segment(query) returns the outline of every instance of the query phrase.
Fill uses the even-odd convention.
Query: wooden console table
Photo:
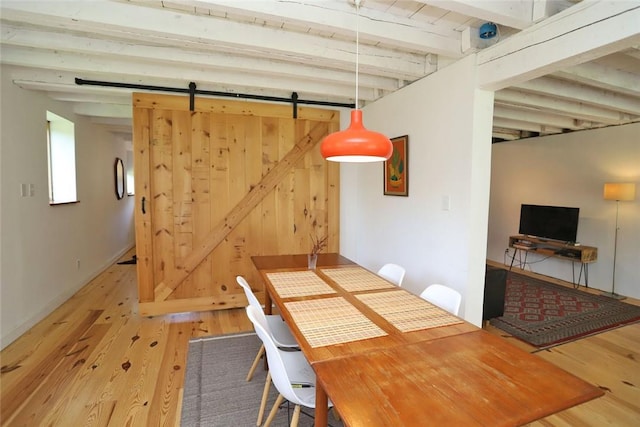
[[[581,263],[579,276],[576,284],[574,269],[572,268],[574,286],[579,284],[584,270],[585,286],[588,287],[588,264],[597,261],[597,248],[591,246],[575,245],[557,241],[549,240],[523,235],[509,236],[509,247],[514,248],[514,252],[509,269],[511,270],[518,251],[525,252],[525,265],[526,263],[526,257],[529,252],[537,253],[548,257],[552,257]]]

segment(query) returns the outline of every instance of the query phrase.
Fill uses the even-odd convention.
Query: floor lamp
[[[604,292],[601,294],[618,299],[625,299],[625,297],[615,293],[615,281],[616,259],[618,232],[618,223],[619,201],[634,201],[636,189],[635,183],[604,183],[604,200],[612,200],[616,201],[616,222],[615,229],[614,252],[612,286],[612,292]]]

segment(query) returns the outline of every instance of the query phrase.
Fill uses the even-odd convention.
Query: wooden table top
[[[519,426],[600,396],[603,391],[534,355],[530,354],[483,330],[430,341],[424,341],[344,358],[340,358],[317,363],[313,367],[322,386],[338,409],[346,425],[353,427],[400,426],[404,425],[419,426]]]
[[[266,311],[270,310],[272,298],[317,374],[316,402],[316,426],[326,425],[326,399],[328,394],[348,426],[483,425],[512,426],[521,425],[602,395],[601,390],[535,356],[523,351],[467,322],[440,309],[399,287],[389,286],[377,276],[338,254],[320,254],[317,270],[308,270],[306,255],[251,257],[266,285]]]
[[[271,298],[276,304],[280,313],[287,323],[310,363],[402,345],[409,343],[434,339],[474,331],[477,327],[454,316],[403,289],[396,286],[343,257],[337,257],[333,254],[326,254],[326,259],[318,258],[318,268],[313,271],[307,269],[306,255],[275,257],[252,257],[265,282],[268,298],[265,307],[270,306]],[[380,281],[384,284],[376,283],[370,289],[350,292],[342,288],[352,286],[347,277],[332,279],[338,269],[342,269],[354,276],[370,274],[369,283]],[[388,294],[384,299],[389,303],[397,299],[396,305],[405,304],[404,308],[389,313],[377,306],[375,298]],[[456,323],[442,327],[428,327],[429,323],[437,324],[439,315]],[[402,331],[401,326],[421,321],[427,323],[409,331]],[[293,296],[288,282],[298,285],[299,293]],[[354,330],[363,335],[360,340],[357,336],[341,337],[341,334],[352,335]],[[307,294],[307,288],[317,289],[317,293]],[[409,299],[393,298],[398,293]],[[323,346],[323,338],[329,341]],[[317,282],[321,282],[325,287],[320,287]],[[308,314],[313,312],[313,319]]]

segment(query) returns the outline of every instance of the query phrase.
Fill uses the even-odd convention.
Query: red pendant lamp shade
[[[351,122],[349,127],[345,130],[333,133],[327,136],[321,143],[321,153],[325,160],[343,162],[371,162],[387,160],[392,154],[393,148],[391,141],[382,134],[365,129],[362,122],[362,111],[358,109],[351,110]],[[359,11],[361,0],[353,0],[356,10],[356,68],[355,91],[355,105],[358,106],[359,35],[358,26]]]
[[[387,137],[380,133],[368,130],[363,126],[362,119],[362,110],[356,109],[351,111],[351,123],[349,127],[343,131],[335,132],[325,137],[321,144],[321,153],[324,158],[331,161],[346,162],[371,162],[388,160],[394,150],[391,142]]]

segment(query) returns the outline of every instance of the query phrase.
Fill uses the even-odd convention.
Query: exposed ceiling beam
[[[250,69],[258,73],[289,80],[305,76],[317,82],[324,82],[328,84],[355,85],[355,70],[345,71],[337,71],[304,64],[295,64],[236,55],[229,53],[206,52],[177,50],[168,47],[135,45],[118,41],[102,40],[68,34],[56,34],[54,38],[50,32],[26,29],[8,25],[0,29],[1,39],[4,46],[10,46],[34,48],[45,45],[59,56],[63,52],[86,56],[124,60],[133,65],[140,61],[157,62],[159,57],[164,61],[189,70],[200,67],[238,72]],[[379,77],[360,72],[359,83],[361,88],[376,88],[391,91],[398,90],[398,79]],[[150,73],[156,68],[149,68]]]
[[[225,48],[234,53],[249,55],[256,52],[261,56],[291,60],[323,67],[336,66],[351,69],[355,61],[355,43],[303,34],[293,39],[288,32],[278,29],[247,24],[209,17],[169,14],[161,10],[116,2],[97,1],[64,3],[67,7],[60,7],[60,3],[38,2],[13,2],[3,5],[3,20],[11,22],[28,22],[35,25],[82,32],[89,32],[115,38],[134,37],[142,44],[168,44],[207,51],[209,46],[214,44],[218,50]],[[425,55],[407,53],[363,45],[358,56],[362,71],[371,70],[378,74],[396,77],[401,76],[408,80],[423,77],[426,68]],[[241,39],[236,34],[243,34]]]
[[[76,93],[64,91],[47,91],[48,96],[53,99],[59,101],[78,103],[88,103],[111,104],[131,106],[131,96],[128,92],[121,95],[101,94],[86,93],[84,90],[83,93]],[[24,82],[13,82],[19,85]],[[26,83],[20,87],[26,88]]]
[[[598,2],[584,1],[478,53],[478,79],[480,87],[490,90],[497,90],[600,57],[634,45],[640,42],[640,5],[636,2]]]
[[[67,80],[69,84],[73,83],[75,77],[90,79],[86,75],[98,76],[91,79],[113,81],[114,75],[113,70],[117,70],[117,81],[153,85],[155,81],[162,80],[172,82],[166,86],[177,86],[177,82],[183,81],[185,89],[190,81],[196,82],[199,89],[221,91],[223,87],[235,87],[237,93],[250,82],[251,86],[264,89],[288,92],[298,92],[301,96],[314,98],[324,96],[330,93],[333,99],[349,100],[354,98],[355,87],[350,84],[328,86],[326,82],[314,81],[303,76],[297,79],[294,87],[289,79],[274,79],[259,73],[227,71],[197,67],[179,66],[150,61],[140,61],[133,63],[129,61],[97,56],[88,57],[84,55],[67,53],[63,54],[46,51],[35,55],[33,51],[9,46],[2,49],[3,63],[26,67],[39,67],[75,73],[74,78]],[[376,99],[378,94],[369,88],[360,88],[359,99],[369,101]]]
[[[132,107],[130,102],[129,105],[104,104],[92,103],[84,102],[86,103],[75,103],[73,109],[76,114],[95,117],[101,117],[119,119],[132,119]]]
[[[632,57],[636,59],[640,60],[640,45],[638,46],[634,46],[631,48],[622,52],[624,54]]]
[[[64,96],[93,96],[97,97],[108,96],[130,96],[132,90],[123,88],[95,86],[80,86],[75,83],[76,73],[57,72],[49,70],[46,71],[17,68],[11,71],[11,78],[14,84],[15,84],[23,89],[45,91],[51,93],[54,97],[64,93]]]
[[[356,9],[346,1],[326,1],[313,2],[296,0],[245,1],[191,0],[180,0],[180,4],[208,10],[219,13],[240,15],[253,19],[284,21],[284,26],[299,26],[301,20],[312,30],[338,34],[347,39],[355,40],[356,24]],[[404,18],[381,13],[372,9],[367,9],[365,1],[360,10],[360,18],[357,24],[361,42],[371,41],[384,44],[390,47],[430,52],[435,54],[458,58],[462,56],[460,33],[452,30],[445,30],[434,24]]]
[[[479,19],[500,24],[519,29],[523,29],[532,25],[534,0],[506,1],[499,1],[457,0],[416,0],[422,3],[459,13],[463,15],[473,16]]]
[[[13,83],[24,89],[44,91],[49,93],[51,98],[63,100],[68,97],[72,97],[85,93],[94,95],[95,102],[102,102],[103,96],[119,96],[124,95],[130,97],[132,92],[145,92],[145,90],[137,90],[125,88],[96,86],[77,85],[74,81],[78,74],[62,72],[30,70],[18,70],[11,73]],[[291,98],[291,91],[271,91],[267,93],[248,86],[242,88],[222,87],[217,90],[222,92],[246,94],[258,96],[268,96],[286,98]],[[175,82],[148,80],[144,83],[157,86],[176,87]],[[336,102],[335,98],[329,99],[326,95],[316,97],[312,100],[318,101]],[[122,78],[119,83],[135,84],[140,82],[130,78]],[[87,75],[82,77],[87,79],[98,80],[106,76]],[[198,89],[209,90],[214,89],[198,86]],[[299,99],[310,99],[301,95]],[[112,81],[110,78],[104,81]]]
[[[494,118],[493,123],[494,126],[502,128],[520,130],[525,130],[535,132],[542,134],[554,134],[563,132],[562,128],[533,123],[525,121],[516,120],[500,118]]]
[[[640,116],[640,99],[580,84],[561,80],[551,77],[543,77],[530,81],[516,84],[512,87],[550,96],[557,97],[595,106],[609,109],[622,111],[634,116]]]
[[[497,102],[494,108],[494,117],[539,124],[557,128],[574,130],[583,129],[593,124],[593,122],[581,121],[577,121],[571,118],[555,114],[533,110],[533,109],[514,106]]]
[[[522,138],[521,131],[512,129],[499,128],[494,126],[492,132],[492,137],[504,140],[516,140]]]
[[[640,96],[640,80],[637,75],[624,71],[616,70],[611,67],[593,62],[565,69],[552,74],[554,77],[558,77],[578,82],[603,89],[627,94],[633,96]]]
[[[618,112],[572,101],[524,91],[511,89],[504,89],[495,93],[495,100],[503,103],[544,109],[553,112],[569,117],[611,125],[617,125],[630,122],[634,119],[628,115],[623,115]]]

